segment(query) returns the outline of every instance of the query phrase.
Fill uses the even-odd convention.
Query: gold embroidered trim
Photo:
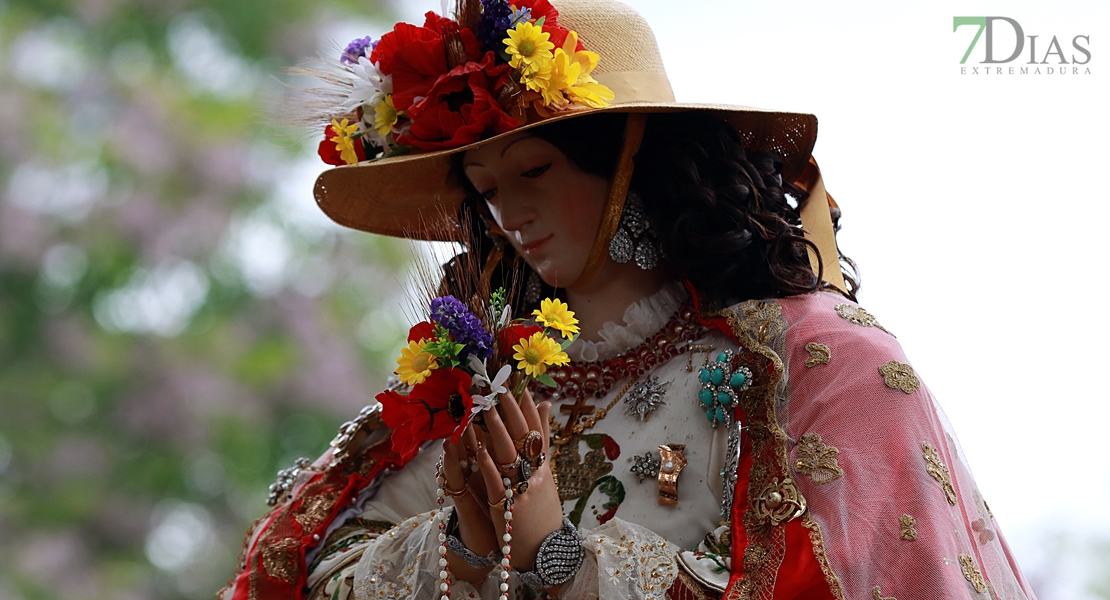
[[[299,571],[298,564],[297,549],[300,541],[295,538],[286,538],[266,546],[262,550],[262,562],[267,575],[283,581],[290,582],[295,580]]]
[[[908,514],[904,514],[900,517],[899,521],[901,528],[901,539],[912,541],[916,540],[918,535],[915,529],[916,519]]]
[[[805,475],[816,485],[823,485],[844,476],[843,470],[839,467],[837,459],[839,451],[836,447],[824,444],[819,433],[807,433],[801,437],[797,445],[795,469],[798,473]]]
[[[900,390],[907,394],[911,394],[922,384],[910,365],[892,360],[878,368],[879,373],[883,375],[884,381],[887,387]]]
[[[815,557],[817,560],[824,575],[830,591],[835,600],[846,600],[840,583],[838,578],[829,565],[819,524],[808,513],[802,517],[802,525],[809,530],[809,536]]]
[[[831,351],[829,347],[823,344],[812,342],[805,344],[805,348],[809,353],[811,357],[807,359],[805,364],[808,369],[822,364],[829,364],[831,357]]]
[[[923,456],[927,464],[926,470],[932,478],[941,484],[946,498],[949,504],[955,506],[957,498],[955,491],[950,478],[950,471],[940,459],[938,451],[926,442],[922,442]]]
[[[979,569],[975,564],[973,558],[968,554],[960,554],[958,557],[963,575],[967,581],[971,584],[978,593],[983,593],[988,589]]]
[[[739,403],[749,419],[749,439],[751,443],[752,465],[749,476],[747,505],[737,499],[733,509],[735,517],[744,527],[749,540],[742,559],[743,575],[723,596],[730,600],[771,597],[779,568],[786,553],[784,528],[772,525],[768,519],[759,517],[756,510],[764,489],[775,480],[782,481],[790,476],[786,434],[778,424],[775,409],[784,374],[784,362],[772,346],[778,342],[786,328],[781,305],[773,301],[750,300],[721,311],[741,347],[738,357],[755,375],[752,386],[740,394]],[[733,556],[734,566],[742,558]]]
[[[667,590],[665,598],[668,600],[720,600],[720,595],[702,584],[683,569],[678,569],[676,578],[671,587]]]
[[[315,530],[319,524],[325,520],[338,499],[340,492],[336,491],[330,493],[307,497],[297,509],[293,513],[294,517],[301,525],[306,532]]]
[[[874,327],[890,334],[877,320],[877,318],[861,307],[851,304],[843,303],[836,306],[835,310],[839,316],[852,323],[865,327]]]
[[[883,597],[880,586],[875,586],[872,591],[873,595],[873,600],[898,600],[894,597]]]

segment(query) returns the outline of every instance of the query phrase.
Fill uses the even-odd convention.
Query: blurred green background
[[[403,331],[404,316],[395,313],[412,251],[406,243],[343,231],[327,222],[311,202],[312,177],[325,167],[315,157],[315,143],[282,126],[274,108],[286,93],[284,69],[329,47],[319,32],[351,29],[351,37],[384,30],[392,11],[373,1],[325,0],[0,0],[0,252],[0,599],[79,599],[210,598],[232,573],[245,527],[264,512],[268,483],[298,456],[319,456],[341,422],[353,416],[384,383],[370,374],[388,374]]]

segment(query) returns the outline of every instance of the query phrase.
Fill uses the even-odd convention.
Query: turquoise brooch
[[[714,429],[718,423],[730,424],[732,417],[732,408],[738,403],[738,393],[748,389],[752,384],[753,373],[745,366],[733,366],[734,354],[733,350],[725,350],[712,362],[707,363],[699,372],[701,388],[698,392],[698,398],[709,422]]]

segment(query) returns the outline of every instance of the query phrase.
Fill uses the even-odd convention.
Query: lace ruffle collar
[[[673,282],[666,285],[657,292],[634,303],[627,308],[623,316],[624,325],[619,325],[612,321],[606,322],[599,331],[600,342],[579,339],[565,349],[572,361],[590,362],[609,359],[636,346],[660,330],[688,297],[688,291],[678,282]]]

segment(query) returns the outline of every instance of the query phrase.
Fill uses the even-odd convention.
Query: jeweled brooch
[[[626,395],[624,400],[626,413],[633,416],[638,416],[641,421],[646,421],[650,413],[666,403],[664,399],[664,387],[670,382],[660,383],[658,377],[652,376],[634,386]]]
[[[733,350],[725,350],[712,362],[706,364],[699,372],[699,380],[702,386],[697,394],[707,419],[714,428],[720,423],[727,424],[731,422],[732,409],[739,401],[738,393],[751,387],[753,375],[750,369],[742,365],[734,365],[735,356]]]

